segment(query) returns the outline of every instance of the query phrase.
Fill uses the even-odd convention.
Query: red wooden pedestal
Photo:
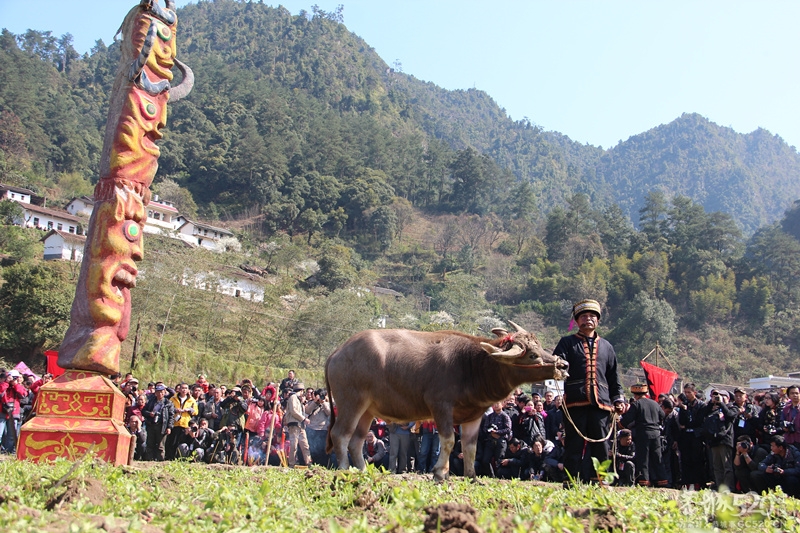
[[[53,460],[59,457],[75,460],[91,450],[100,458],[115,465],[127,464],[131,437],[123,423],[126,398],[111,381],[97,373],[78,370],[67,370],[64,374],[40,388],[35,409],[36,415],[21,427],[17,450],[17,458],[35,461]]]

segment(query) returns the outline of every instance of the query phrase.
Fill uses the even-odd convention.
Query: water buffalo
[[[354,466],[363,470],[362,445],[374,416],[398,422],[434,419],[440,432],[441,452],[434,469],[434,479],[443,480],[448,474],[450,453],[454,445],[454,424],[461,424],[465,476],[475,478],[474,461],[482,415],[490,405],[506,398],[513,389],[521,384],[566,377],[567,362],[544,351],[535,335],[512,323],[518,332],[511,334],[502,329],[492,330],[498,338],[490,339],[477,337],[454,331],[426,332],[403,330],[367,330],[354,335],[326,359],[325,371],[327,387],[338,408],[338,416],[332,411],[327,440],[327,452],[335,451],[339,468],[349,468],[348,449]]]

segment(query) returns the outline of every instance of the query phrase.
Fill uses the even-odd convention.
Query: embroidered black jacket
[[[606,340],[597,336],[592,344],[586,337],[577,334],[561,338],[553,353],[569,362],[569,375],[564,387],[566,407],[593,405],[605,410],[613,410],[613,402],[618,401],[624,401],[624,395],[618,372],[616,355],[613,346]]]

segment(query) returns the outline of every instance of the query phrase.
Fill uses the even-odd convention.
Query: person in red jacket
[[[10,370],[4,377],[0,383],[0,397],[2,397],[2,413],[0,413],[0,435],[2,435],[2,450],[11,454],[15,453],[16,442],[20,424],[21,411],[19,400],[27,396],[27,390],[22,382],[22,377],[17,370]]]

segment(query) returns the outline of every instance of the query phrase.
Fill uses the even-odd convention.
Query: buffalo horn
[[[191,69],[185,64],[176,58],[174,61],[179,70],[183,74],[183,79],[180,84],[169,89],[170,102],[174,102],[187,96],[192,89],[194,84],[194,75]]]
[[[497,327],[499,328],[494,328],[491,330],[494,335],[498,337],[504,337],[508,335],[508,331],[506,329]]]
[[[517,358],[522,355],[525,351],[522,347],[517,344],[513,344],[508,350],[504,351],[497,351],[491,354],[497,357],[508,358]]]
[[[516,329],[518,333],[521,333],[524,334],[529,332],[523,328],[519,325],[514,322],[509,320],[508,322]]]
[[[493,354],[500,352],[499,348],[495,346],[485,342],[481,342],[480,345],[486,353]]]

